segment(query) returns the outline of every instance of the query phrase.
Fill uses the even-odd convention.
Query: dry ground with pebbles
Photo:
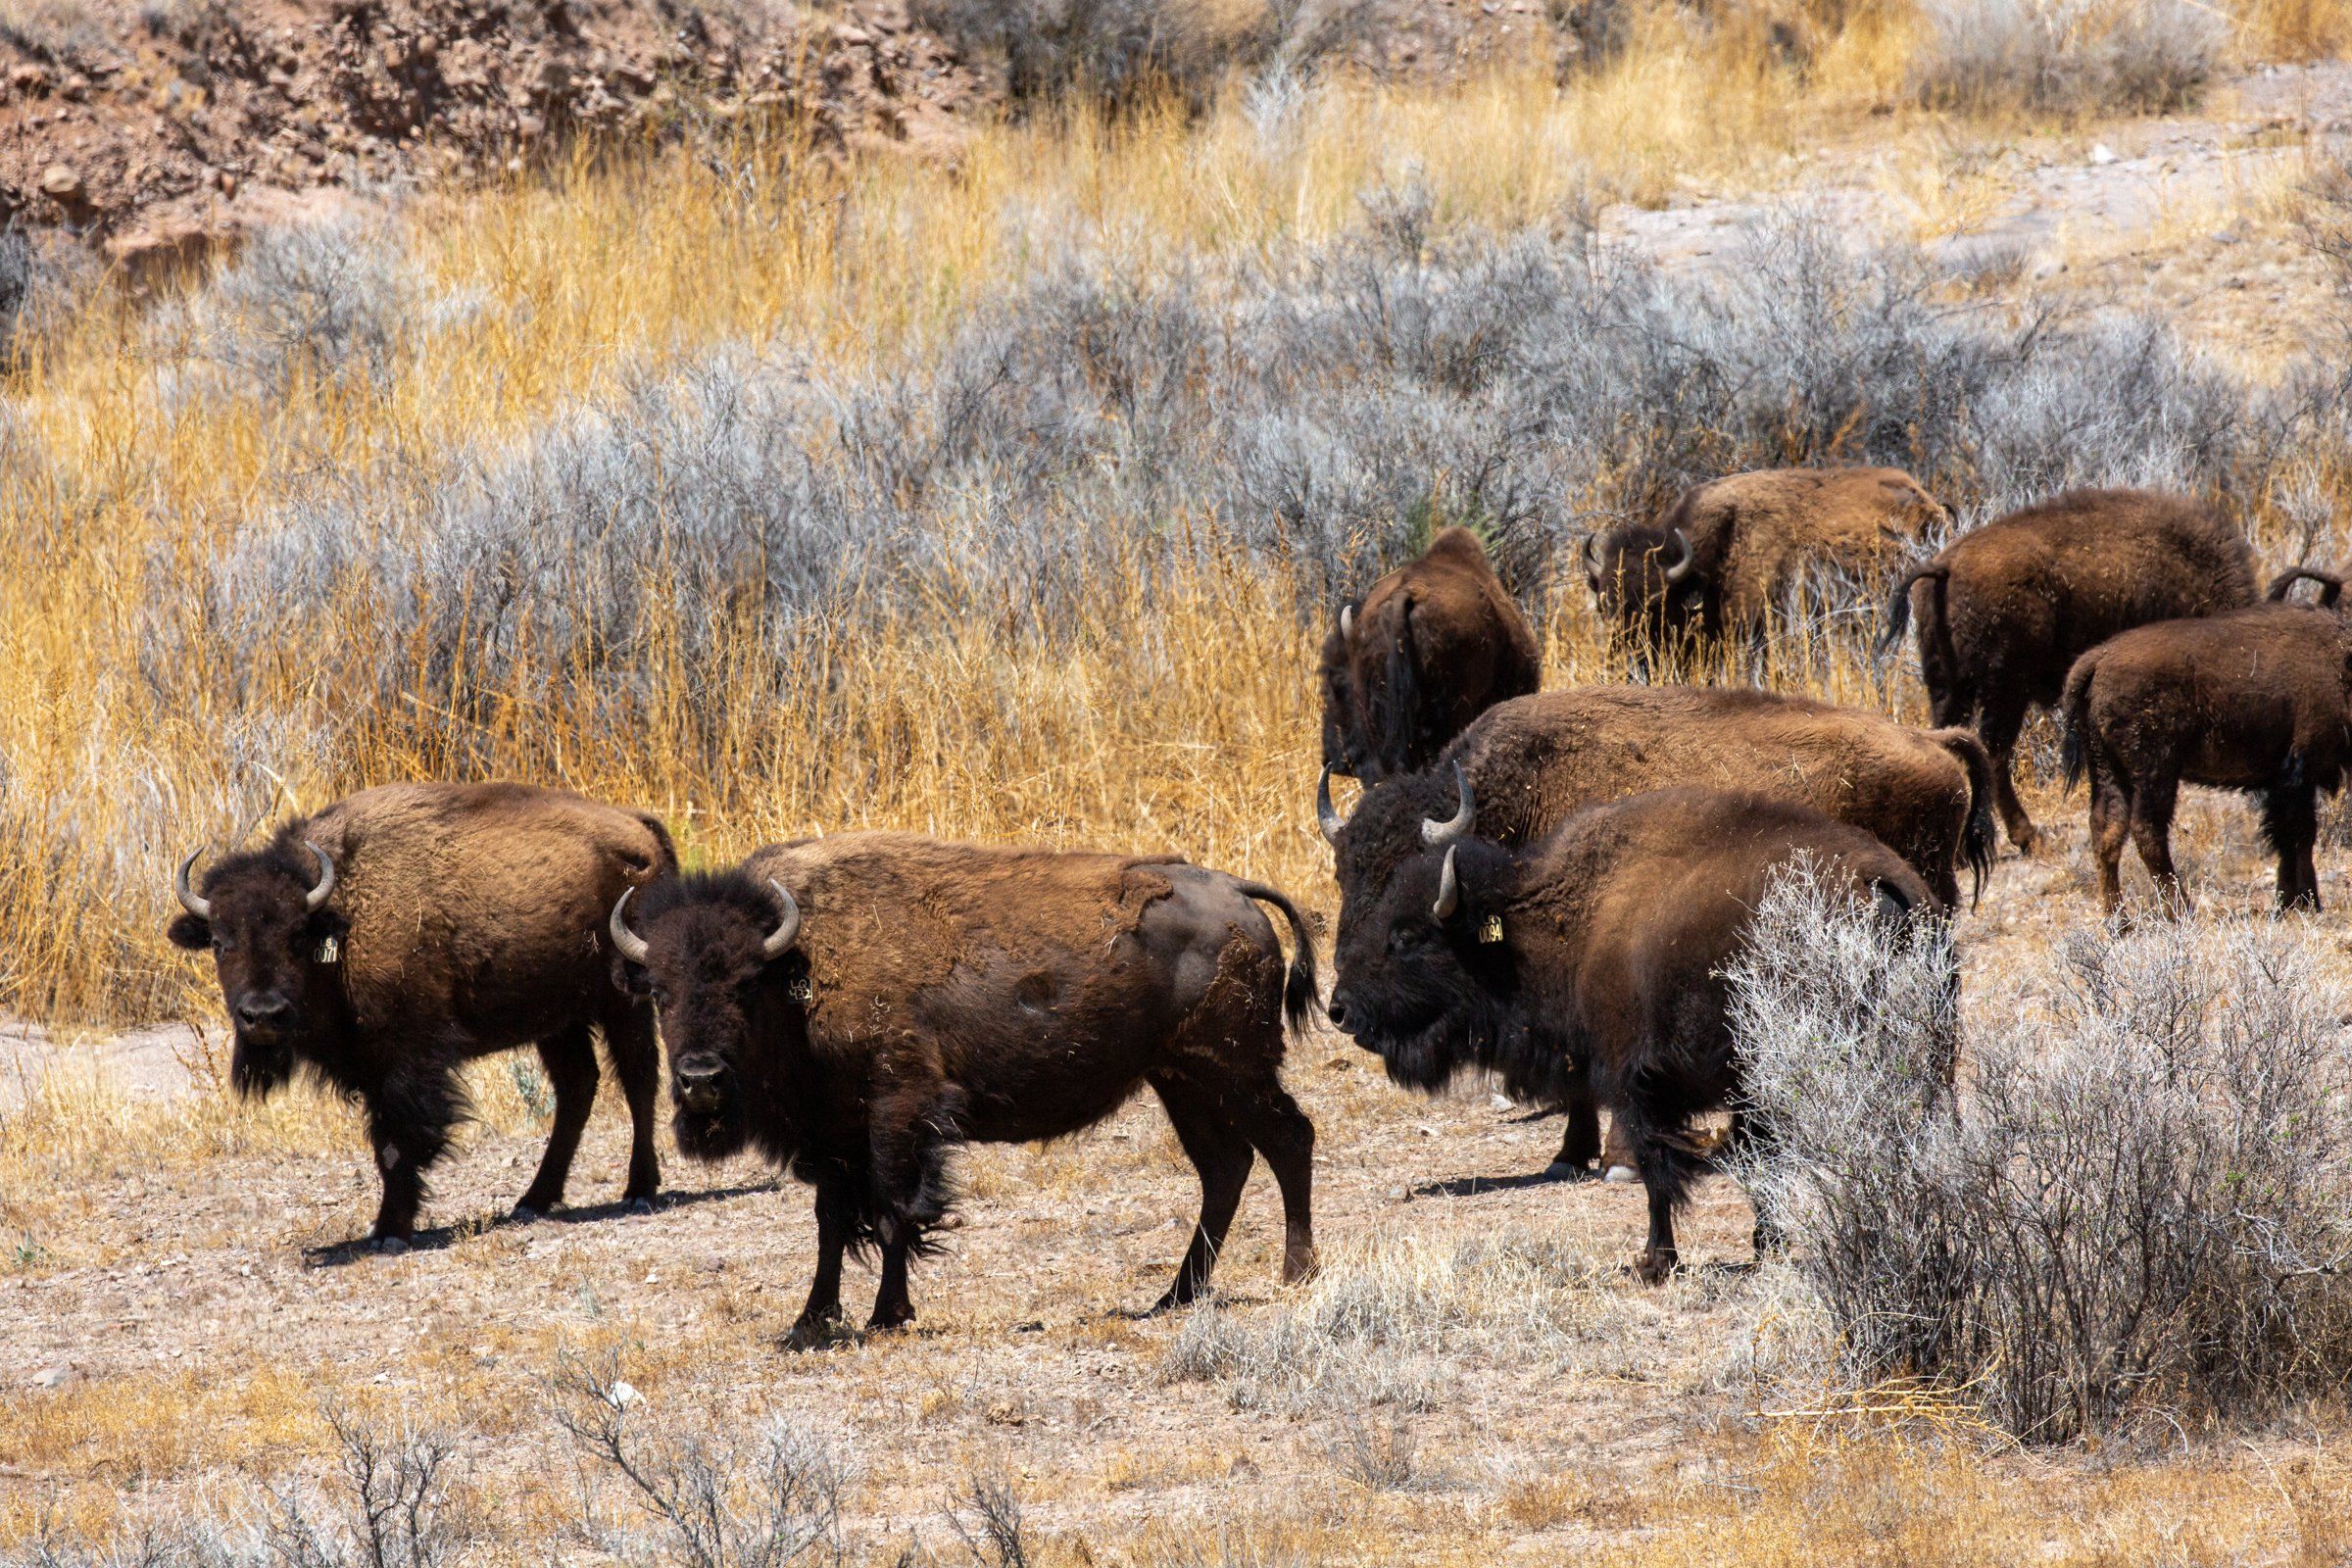
[[[626,1120],[607,1096],[574,1174],[573,1210],[527,1227],[500,1221],[536,1158],[539,1128],[501,1063],[480,1075],[486,1119],[437,1176],[425,1239],[405,1256],[338,1250],[368,1224],[374,1184],[340,1111],[313,1101],[245,1111],[208,1083],[127,1109],[122,1086],[65,1066],[20,1114],[51,1135],[9,1137],[0,1244],[0,1546],[52,1519],[88,1527],[251,1498],[253,1486],[331,1473],[321,1401],[334,1399],[449,1433],[486,1561],[577,1555],[574,1468],[548,1424],[549,1382],[567,1352],[613,1353],[656,1429],[739,1435],[774,1416],[852,1459],[852,1505],[875,1549],[955,1540],[944,1518],[963,1476],[1003,1474],[1015,1488],[1045,1561],[1166,1561],[1220,1543],[1232,1561],[1634,1561],[1706,1548],[1719,1532],[1786,1531],[1790,1559],[2334,1562],[2347,1485],[2337,1417],[2253,1445],[2195,1443],[2184,1452],[2032,1459],[1979,1441],[1934,1406],[1912,1423],[1802,1412],[1818,1402],[1774,1272],[1744,1269],[1748,1209],[1731,1183],[1707,1181],[1684,1246],[1696,1266],[1658,1291],[1624,1276],[1644,1222],[1638,1187],[1538,1180],[1559,1131],[1473,1085],[1436,1102],[1399,1093],[1353,1045],[1322,1028],[1294,1046],[1289,1077],[1319,1129],[1316,1201],[1326,1273],[1303,1292],[1279,1288],[1275,1196],[1261,1169],[1249,1191],[1209,1313],[1138,1321],[1179,1253],[1198,1192],[1164,1121],[1148,1098],[1071,1141],[966,1153],[961,1226],[917,1276],[918,1325],[895,1337],[796,1356],[775,1348],[805,1290],[814,1235],[806,1191],[748,1160],[709,1169],[667,1159],[668,1196],[651,1217],[616,1210]],[[2093,918],[2079,801],[2038,800],[2062,848],[2000,864],[1982,908],[1961,923],[1972,1027],[1994,1027],[2046,948]],[[2247,918],[2268,894],[2251,813],[2228,797],[2198,795],[2178,834],[2187,875],[2213,916]],[[2332,954],[2352,951],[2334,909],[2304,927]],[[2352,899],[2339,850],[2322,864],[2331,906]],[[1986,1540],[1947,1539],[1962,1513]]]

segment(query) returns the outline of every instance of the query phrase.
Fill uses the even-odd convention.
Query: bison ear
[[[644,999],[651,996],[652,983],[649,971],[643,966],[615,955],[612,962],[613,978],[616,988],[631,998]]]
[[[191,913],[182,913],[171,921],[167,929],[167,937],[176,947],[190,951],[200,951],[210,948],[212,941],[212,929],[210,922]]]

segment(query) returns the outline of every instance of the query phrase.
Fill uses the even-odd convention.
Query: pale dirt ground
[[[805,1291],[814,1236],[805,1190],[745,1161],[712,1170],[667,1158],[668,1197],[652,1217],[615,1211],[626,1119],[608,1102],[574,1170],[574,1211],[529,1227],[497,1223],[537,1159],[537,1130],[477,1131],[437,1174],[422,1246],[405,1256],[315,1254],[365,1230],[375,1195],[356,1135],[213,1157],[98,1152],[55,1191],[1,1194],[0,1280],[0,1516],[21,1533],[45,1502],[93,1519],[114,1505],[164,1516],[250,1480],[324,1474],[317,1400],[330,1392],[456,1434],[475,1497],[505,1530],[561,1514],[571,1472],[543,1410],[560,1350],[616,1347],[652,1419],[738,1434],[769,1414],[835,1445],[859,1464],[870,1523],[934,1536],[956,1480],[977,1467],[1014,1480],[1035,1530],[1057,1541],[1119,1540],[1153,1522],[1250,1518],[1359,1532],[1369,1515],[1392,1543],[1472,1530],[1485,1560],[1555,1561],[1639,1533],[1635,1500],[1658,1488],[1732,1486],[1760,1440],[1742,1358],[1772,1323],[1767,1279],[1740,1271],[1749,1211],[1728,1181],[1708,1180],[1685,1233],[1688,1277],[1648,1291],[1618,1272],[1643,1234],[1638,1187],[1536,1182],[1559,1135],[1557,1119],[1529,1121],[1478,1084],[1435,1102],[1397,1092],[1351,1044],[1323,1029],[1294,1047],[1289,1079],[1320,1130],[1315,1204],[1327,1257],[1401,1241],[1498,1239],[1590,1252],[1589,1276],[1566,1287],[1569,1351],[1535,1369],[1506,1343],[1436,1358],[1431,1409],[1239,1409],[1220,1385],[1164,1378],[1182,1319],[1130,1321],[1163,1287],[1193,1216],[1198,1188],[1148,1097],[1095,1131],[1051,1147],[972,1152],[962,1165],[971,1192],[944,1256],[917,1269],[915,1330],[886,1341],[795,1356],[775,1348]],[[2001,862],[1983,908],[1961,925],[1971,1014],[1994,1017],[2052,942],[2093,921],[2080,803],[2038,802],[2062,848]],[[2268,897],[2251,812],[2230,797],[2188,801],[2178,840],[2190,882],[2213,911],[2255,912]],[[1261,1167],[1219,1270],[1223,1305],[1241,1325],[1263,1329],[1299,1298],[1276,1285],[1280,1212]],[[1377,1439],[1399,1430],[1419,1459],[1411,1488],[1376,1497],[1347,1474],[1348,1447],[1368,1422]],[[2339,908],[2352,892],[2339,846],[2322,856],[2328,913],[2306,924],[2312,940],[2347,951]],[[1515,1491],[1541,1476],[1577,1477],[1577,1503],[1513,1519]],[[852,1312],[870,1297],[871,1271],[852,1270]]]

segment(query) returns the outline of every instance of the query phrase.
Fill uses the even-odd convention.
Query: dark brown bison
[[[1461,729],[1493,704],[1539,690],[1542,659],[1531,627],[1496,576],[1476,534],[1456,526],[1440,533],[1423,556],[1379,579],[1360,602],[1344,607],[1322,652],[1324,761],[1333,772],[1373,780],[1423,766]]]
[[[1761,691],[1672,686],[1592,686],[1514,700],[1487,711],[1446,750],[1436,766],[1369,789],[1352,816],[1342,819],[1330,805],[1328,777],[1318,797],[1319,817],[1333,846],[1344,906],[1388,880],[1399,860],[1418,853],[1420,821],[1450,812],[1452,764],[1459,763],[1478,803],[1478,834],[1513,846],[1536,842],[1583,808],[1674,785],[1760,791],[1861,828],[1891,847],[1919,871],[1943,907],[1957,904],[1959,868],[1969,867],[1980,890],[1993,848],[1990,764],[1974,735],[1964,730],[1920,731],[1874,713]],[[1555,1170],[1581,1173],[1600,1152],[1597,1119],[1589,1099],[1572,1098]],[[1613,1136],[1607,1165],[1622,1167],[1625,1147]]]
[[[1156,1093],[1203,1185],[1200,1221],[1160,1307],[1186,1303],[1205,1285],[1257,1151],[1272,1168],[1285,1204],[1285,1279],[1311,1271],[1311,1125],[1281,1084],[1285,1012],[1298,1027],[1316,997],[1313,949],[1299,911],[1277,891],[1174,859],[974,847],[887,833],[858,833],[762,849],[728,873],[662,881],[613,909],[611,928],[628,985],[653,996],[670,1054],[677,1139],[688,1155],[713,1160],[753,1147],[814,1187],[819,1250],[814,1284],[787,1345],[805,1347],[835,1331],[844,1249],[879,1243],[883,1268],[870,1327],[889,1328],[912,1320],[906,1267],[951,1202],[945,1156],[956,1143],[1036,1141],[1074,1133],[1113,1113],[1145,1083]],[[1291,925],[1296,954],[1287,969],[1272,926],[1252,900],[1275,906]]]
[[[1896,468],[1770,469],[1735,474],[1694,486],[1654,523],[1624,526],[1587,539],[1583,563],[1596,608],[1621,646],[1651,654],[1690,641],[1754,640],[1808,582],[1842,575],[1875,597],[1909,551],[1949,524],[1949,514],[1908,474]]]
[[[2131,490],[2078,490],[2008,515],[1963,536],[1898,581],[1888,605],[1882,650],[1900,641],[1916,607],[1922,678],[1938,726],[1974,722],[1993,762],[1999,808],[2012,842],[2030,853],[2035,832],[2013,787],[2013,754],[2030,709],[2055,707],[2074,662],[2100,642],[2150,621],[2211,614],[2254,602],[2254,564],[2243,536],[2199,505],[2181,498]]]
[[[2265,837],[2278,857],[2277,899],[2279,908],[2320,907],[2314,851],[2318,794],[2337,792],[2352,755],[2352,636],[2333,609],[2343,584],[2332,575],[2299,567],[2273,582],[2267,604],[2202,617],[2162,621],[2129,630],[2082,654],[2068,676],[2062,699],[2068,788],[2089,775],[2091,836],[2102,905],[2111,913],[2120,904],[2119,863],[2129,835],[2169,906],[2185,906],[2170,852],[2170,827],[2180,783],[2243,790],[2260,798]],[[2321,609],[2282,603],[2293,583],[2308,578],[2322,583]]]
[[[1422,821],[1414,844],[1376,884],[1349,888],[1340,917],[1331,1020],[1382,1057],[1393,1081],[1433,1092],[1466,1069],[1495,1071],[1516,1099],[1556,1103],[1577,1096],[1599,1101],[1624,1129],[1649,1199],[1649,1239],[1639,1267],[1643,1279],[1660,1280],[1678,1260],[1672,1221],[1702,1159],[1687,1133],[1693,1116],[1732,1103],[1739,1087],[1723,971],[1740,954],[1751,915],[1778,870],[1804,857],[1829,886],[1847,888],[1897,922],[1943,911],[1913,867],[1869,834],[1784,800],[1688,787],[1655,792],[1581,810],[1537,843],[1512,846],[1475,835],[1473,791],[1457,778],[1457,802],[1447,816]]]
[[[554,1127],[538,1173],[515,1209],[525,1218],[558,1205],[600,1078],[591,1034],[600,1032],[632,1112],[633,1140],[624,1200],[649,1208],[661,1181],[652,1136],[660,1070],[651,1010],[612,986],[605,944],[606,912],[624,890],[676,868],[670,839],[658,818],[555,790],[504,784],[401,784],[368,790],[281,827],[267,847],[218,860],[192,890],[192,855],[174,884],[183,912],[168,933],[182,949],[211,949],[234,1035],[231,1079],[241,1094],[268,1097],[303,1067],[364,1107],[383,1193],[371,1239],[403,1245],[415,1229],[427,1172],[467,1108],[457,1069],[468,1059],[535,1044],[555,1096]]]

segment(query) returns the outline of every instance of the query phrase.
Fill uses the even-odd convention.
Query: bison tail
[[[2266,599],[2271,602],[2284,602],[2289,592],[2298,581],[2309,580],[2322,585],[2318,605],[2324,609],[2334,609],[2337,605],[2346,583],[2341,575],[2306,566],[2297,566],[2282,573],[2273,580],[2266,591]]]
[[[1949,568],[1930,563],[1905,573],[1893,587],[1885,614],[1885,623],[1876,651],[1882,656],[1898,644],[1909,627],[1911,589],[1921,580],[1934,580],[1940,588],[1948,580]]]
[[[2062,723],[2062,758],[2065,789],[2070,793],[2082,781],[2088,766],[2087,734],[2089,723],[2088,706],[2091,684],[2096,668],[2095,650],[2077,660],[2066,680],[2059,708]]]
[[[1971,909],[1978,907],[1994,861],[1998,831],[1994,814],[1994,772],[1983,742],[1970,728],[1954,727],[1932,732],[1932,737],[1962,764],[1969,780],[1969,803],[1958,846],[1960,859],[1972,873]]]
[[[1294,941],[1294,953],[1290,962],[1283,998],[1284,1012],[1292,1032],[1302,1033],[1319,996],[1319,979],[1313,941],[1303,914],[1285,894],[1269,886],[1251,882],[1241,882],[1238,890],[1247,898],[1268,904],[1280,911],[1289,922]]]

